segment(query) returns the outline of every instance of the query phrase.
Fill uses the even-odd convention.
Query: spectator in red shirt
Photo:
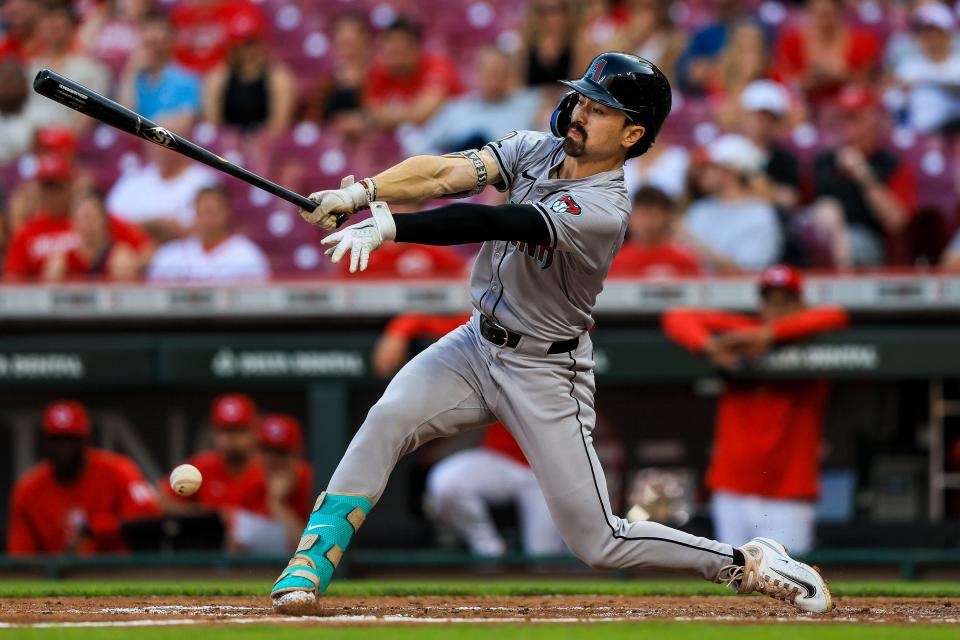
[[[85,191],[74,199],[70,221],[75,240],[68,249],[54,253],[47,258],[43,266],[43,278],[48,281],[60,281],[68,279],[89,278],[117,280],[131,280],[140,276],[152,252],[152,245],[147,235],[135,226],[108,215],[102,197],[94,191]]]
[[[0,38],[0,57],[8,55],[16,56],[22,61],[27,61],[38,53],[39,47],[37,40],[37,26],[42,10],[41,3],[36,0],[6,0],[2,8],[2,16],[3,22],[6,26],[6,31]]]
[[[391,243],[385,243],[378,252],[370,255],[370,260],[367,270],[350,275],[351,279],[361,276],[367,278],[417,278],[440,277],[458,277],[464,275],[466,267],[466,260],[450,247]],[[341,263],[340,269],[345,276],[349,271],[349,264]],[[383,253],[378,257],[376,253]]]
[[[520,522],[523,550],[530,555],[551,555],[564,551],[563,542],[553,523],[541,490],[519,446],[503,425],[496,423],[488,429],[480,446],[460,451],[444,459],[432,468],[427,479],[427,497],[430,510],[439,523],[449,528],[467,543],[470,550],[476,555],[490,557],[502,556],[506,551],[506,545],[489,512],[489,507],[515,502]],[[442,316],[415,314],[401,314],[390,321],[373,352],[374,373],[385,378],[392,376],[408,358],[411,341],[419,337],[440,338],[468,320],[469,314]]]
[[[258,7],[244,0],[180,0],[172,14],[172,20],[177,36],[177,41],[175,54],[178,62],[193,72],[203,75],[225,60],[229,52],[231,23],[264,22],[263,15]]]
[[[867,84],[878,67],[882,53],[880,44],[876,37],[867,30],[850,25],[844,13],[845,7],[843,0],[809,0],[806,4],[806,20],[801,24],[783,29],[775,45],[776,73],[781,81],[795,89],[806,93],[809,100],[816,105],[835,98],[840,89],[847,83]]]
[[[878,97],[869,90],[851,86],[841,91],[837,101],[841,110],[840,145],[821,154],[815,160],[813,222],[829,238],[834,263],[839,267],[883,265],[887,263],[887,242],[904,229],[916,208],[917,195],[915,177],[907,164],[882,146],[888,123]]]
[[[656,187],[646,186],[640,188],[634,196],[627,238],[611,265],[610,275],[655,276],[695,275],[701,271],[695,256],[674,240],[677,212],[676,206],[669,196]]]
[[[213,449],[199,453],[185,461],[198,468],[204,478],[199,490],[190,497],[176,495],[166,482],[162,483],[161,497],[165,511],[178,514],[200,513],[214,511],[221,512],[229,508],[240,506],[244,500],[244,488],[250,485],[258,474],[262,473],[256,454],[256,438],[257,410],[251,398],[244,394],[234,393],[218,396],[213,402],[211,408],[211,420],[213,428]]]
[[[262,419],[258,429],[259,463],[255,472],[247,477],[248,483],[242,489],[242,503],[230,515],[230,548],[237,551],[268,553],[273,552],[289,552],[296,546],[313,506],[313,473],[309,464],[302,459],[302,430],[299,421],[293,415],[271,414]]]
[[[46,406],[43,418],[43,431],[47,460],[27,471],[17,482],[13,489],[6,551],[12,555],[116,552],[128,549],[120,529],[122,521],[159,514],[159,508],[154,490],[144,479],[135,462],[128,457],[89,446],[90,421],[85,407],[77,402],[62,400]]]
[[[59,155],[47,154],[39,158],[36,177],[40,185],[39,211],[14,234],[5,259],[4,274],[7,280],[20,280],[37,278],[44,274],[44,270],[49,261],[65,259],[70,262],[69,254],[78,250],[72,263],[79,271],[85,264],[93,268],[92,255],[86,260],[79,255],[92,247],[80,248],[81,238],[75,230],[71,218],[71,189],[73,173],[70,163]],[[114,242],[126,245],[138,252],[141,266],[149,247],[148,238],[134,226],[107,215],[103,222],[107,227],[101,232]],[[123,264],[125,258],[116,257],[115,274],[120,275],[128,272],[135,265]],[[50,276],[60,272],[60,268],[50,265]],[[66,263],[62,272],[64,276],[70,271]],[[77,206],[90,203],[83,203],[81,198]],[[65,258],[56,258],[62,254]]]
[[[755,536],[773,537],[800,554],[812,548],[815,504],[819,490],[818,458],[829,387],[825,380],[782,381],[727,379],[717,408],[713,455],[706,481],[713,494],[713,516],[716,539],[738,545]],[[765,269],[759,280],[761,303],[759,317],[705,310],[673,309],[664,314],[661,325],[669,338],[695,353],[702,354],[722,370],[734,370],[766,353],[775,344],[799,340],[847,326],[849,320],[844,310],[835,307],[807,308],[803,305],[801,276],[793,268],[780,265]]]
[[[398,19],[384,30],[379,45],[379,52],[371,68],[364,97],[364,105],[372,122],[378,127],[391,128],[404,123],[422,124],[433,115],[446,98],[463,92],[463,87],[454,64],[446,57],[425,52],[422,47],[422,33],[419,26],[405,19]]]

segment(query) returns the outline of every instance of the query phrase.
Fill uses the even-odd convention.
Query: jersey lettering
[[[536,245],[524,242],[510,241],[510,244],[515,246],[518,251],[535,260],[541,264],[541,269],[546,269],[552,266],[555,248],[542,245]]]

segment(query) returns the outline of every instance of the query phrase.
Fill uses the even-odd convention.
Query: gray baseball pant
[[[588,334],[583,334],[575,351],[548,355],[549,343],[525,337],[516,348],[499,348],[478,334],[476,313],[471,321],[448,334],[410,361],[392,380],[381,399],[372,407],[330,481],[328,492],[367,495],[376,504],[398,459],[433,439],[501,421],[518,442],[538,480],[556,526],[573,554],[595,569],[643,567],[684,571],[714,582],[721,567],[733,563],[732,546],[648,522],[630,523],[612,513],[602,469],[593,447],[591,433],[595,423],[592,347]]]

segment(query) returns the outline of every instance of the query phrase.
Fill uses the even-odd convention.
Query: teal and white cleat
[[[360,527],[372,507],[370,499],[364,496],[324,493],[319,496],[294,556],[274,584],[271,595],[273,606],[276,611],[288,615],[306,615],[314,612],[319,594],[325,591],[353,535]]]
[[[772,539],[759,537],[751,540],[740,549],[745,559],[745,566],[727,565],[720,570],[718,581],[728,584],[741,594],[756,592],[785,601],[806,612],[817,613],[829,612],[833,607],[832,598],[827,584],[817,569],[794,559],[789,556],[785,547]]]

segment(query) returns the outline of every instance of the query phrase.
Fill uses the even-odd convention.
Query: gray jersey
[[[574,180],[550,179],[551,171],[563,162],[562,139],[541,132],[521,131],[512,133],[483,147],[491,152],[499,166],[501,181],[497,189],[510,192],[510,203],[534,204],[545,218],[550,234],[550,243],[544,246],[531,246],[517,241],[489,241],[484,243],[474,264],[471,279],[472,304],[483,313],[512,331],[550,341],[564,340],[577,336],[593,325],[592,310],[612,261],[624,240],[630,207],[622,168]]]

